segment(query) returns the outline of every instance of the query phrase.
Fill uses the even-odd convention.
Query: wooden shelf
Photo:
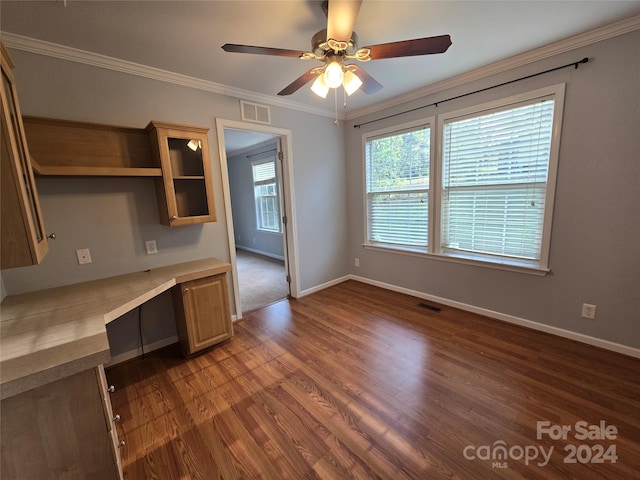
[[[152,156],[148,136],[144,129],[139,129],[72,121],[25,116],[23,120],[30,151],[33,169],[37,174],[45,176],[131,176],[162,177],[160,165]]]
[[[160,168],[134,168],[122,167],[118,168],[110,167],[75,167],[53,166],[38,166],[32,161],[33,168],[35,173],[41,176],[97,176],[120,177],[162,177],[162,172]]]

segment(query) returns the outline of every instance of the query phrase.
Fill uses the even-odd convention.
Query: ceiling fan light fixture
[[[311,89],[315,94],[324,99],[326,98],[329,90],[329,86],[325,83],[324,78],[324,74],[320,74],[316,79],[312,85]]]
[[[342,66],[339,62],[333,61],[326,66],[324,73],[324,83],[330,88],[337,88],[343,84],[344,74]]]
[[[361,79],[350,70],[346,69],[344,73],[344,78],[343,85],[346,93],[350,96],[354,93],[361,87],[363,83]]]

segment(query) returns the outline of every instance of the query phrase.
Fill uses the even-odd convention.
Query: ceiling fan
[[[292,94],[311,81],[315,79],[311,90],[324,99],[330,89],[343,86],[349,96],[359,89],[368,95],[380,90],[383,86],[356,63],[345,63],[351,61],[365,62],[373,60],[444,53],[451,44],[450,35],[444,35],[380,44],[360,48],[357,43],[359,38],[353,30],[362,0],[325,0],[322,5],[327,17],[327,28],[320,31],[312,37],[312,51],[301,51],[277,48],[232,44],[226,44],[221,47],[227,52],[246,53],[297,58],[305,60],[320,60],[324,65],[310,69],[277,93],[282,96]]]

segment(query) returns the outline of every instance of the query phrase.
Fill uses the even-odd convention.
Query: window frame
[[[365,212],[364,235],[366,245],[371,247],[388,248],[418,252],[429,253],[429,246],[433,241],[433,236],[431,226],[429,219],[433,215],[432,192],[434,179],[433,160],[436,151],[435,146],[435,117],[428,117],[396,126],[370,132],[363,135],[363,158],[364,202]],[[427,246],[423,247],[381,242],[371,242],[369,238],[370,229],[369,220],[369,193],[367,183],[367,161],[366,154],[368,141],[386,137],[395,134],[399,135],[408,132],[420,130],[429,127],[430,140],[429,171],[428,202],[427,224],[428,228],[427,237]]]
[[[256,229],[262,232],[278,234],[282,233],[281,213],[279,184],[278,171],[278,164],[275,156],[273,156],[251,161],[252,177],[252,182],[254,202],[256,217]],[[256,195],[257,187],[270,185],[273,183],[264,183],[264,181],[256,181],[255,176],[255,166],[267,163],[272,163],[274,167],[274,173],[273,182],[275,195]],[[266,228],[262,224],[262,220],[261,199],[266,197],[275,198],[276,213],[277,229]]]
[[[549,262],[554,205],[566,84],[561,83],[486,102],[476,104],[428,117],[374,131],[363,133],[362,142],[364,209],[364,248],[408,255],[415,255],[444,261],[545,276],[550,271]],[[442,197],[444,165],[443,154],[443,135],[445,122],[458,118],[480,116],[493,110],[501,110],[544,98],[553,98],[554,104],[549,161],[546,186],[546,194],[539,261],[528,261],[521,259],[496,256],[488,254],[462,254],[458,252],[445,251],[442,246]],[[392,244],[373,243],[369,241],[369,214],[368,205],[366,144],[370,139],[408,130],[427,124],[431,127],[431,138],[428,230],[428,248],[424,249]]]

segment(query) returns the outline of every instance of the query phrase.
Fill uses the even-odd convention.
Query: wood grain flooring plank
[[[424,300],[349,280],[300,299],[289,299],[252,312],[236,324],[234,340],[186,360],[175,345],[108,369],[107,376],[118,388],[112,397],[112,405],[124,413],[119,431],[128,444],[121,452],[126,479],[368,479],[480,479],[583,480],[636,478],[640,467],[640,361],[558,337],[440,305],[438,312],[418,306]],[[547,464],[511,457],[502,463],[478,453],[499,445],[516,448],[536,448],[551,452]],[[568,445],[583,445],[582,455],[597,444],[616,447],[617,461],[566,463]],[[590,439],[579,441],[572,437],[579,421],[595,426],[602,420],[618,428],[615,440]],[[536,438],[537,421],[546,421],[555,426],[568,425],[573,429],[566,439]],[[465,451],[477,455],[466,459]]]

